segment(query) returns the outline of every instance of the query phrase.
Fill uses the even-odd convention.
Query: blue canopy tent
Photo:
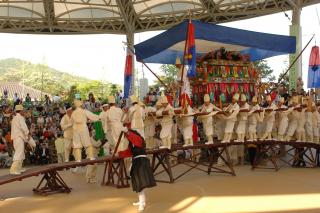
[[[292,36],[286,36],[256,32],[227,27],[198,21],[192,21],[195,29],[195,43],[197,56],[201,56],[211,51],[219,49],[223,47],[228,51],[237,51],[243,54],[249,54],[251,62],[274,56],[285,54],[295,53],[296,49],[296,38]],[[152,38],[138,44],[134,46],[137,59],[137,61],[142,61],[146,63],[174,64],[177,57],[183,58],[184,48],[188,23],[188,21],[184,21],[178,25]]]

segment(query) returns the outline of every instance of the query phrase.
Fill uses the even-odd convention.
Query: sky
[[[107,81],[118,84],[123,84],[123,75],[125,60],[125,48],[122,42],[126,40],[124,35],[105,34],[91,35],[42,35],[10,34],[0,33],[0,59],[11,58],[18,58],[29,61],[33,63],[45,63],[49,66],[62,71],[92,79]],[[227,26],[261,32],[285,35],[289,35],[289,26],[292,22],[282,13],[271,15],[240,21],[223,24]],[[304,47],[313,34],[316,33],[316,39],[320,44],[320,22],[317,15],[317,9],[320,15],[320,4],[303,8],[301,15],[302,35],[302,47]],[[285,62],[289,56],[277,56],[267,60],[273,70],[276,76],[286,68]],[[311,48],[315,43],[315,39],[302,55],[303,65],[303,78],[306,83],[308,63]],[[138,75],[141,79],[143,71],[150,84],[155,80],[151,73],[138,62],[134,64],[138,71]],[[137,33],[135,36],[135,43],[139,43],[160,33],[162,31],[153,32]],[[159,65],[153,63],[150,68],[159,74]],[[291,19],[291,12],[288,10],[287,13]]]

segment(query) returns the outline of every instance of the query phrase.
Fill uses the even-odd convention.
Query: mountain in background
[[[25,85],[33,88],[53,95],[57,94],[66,96],[70,91],[72,86],[73,93],[75,90],[81,94],[84,98],[89,92],[93,92],[96,97],[106,97],[106,96],[114,93],[119,87],[118,85],[112,84],[108,82],[103,82],[96,80],[92,80],[82,77],[72,75],[55,69],[43,64],[34,64],[30,62],[19,59],[13,58],[6,59],[0,60],[0,81],[11,82],[19,82]]]

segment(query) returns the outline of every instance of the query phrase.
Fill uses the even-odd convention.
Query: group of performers
[[[196,124],[202,123],[206,144],[237,142],[264,140],[293,141],[319,143],[320,110],[309,97],[293,96],[286,107],[284,97],[274,102],[268,94],[259,104],[259,98],[255,96],[249,102],[244,94],[235,93],[230,104],[224,107],[210,102],[209,94],[204,95],[202,106],[192,108],[188,98],[183,101],[182,107],[173,108],[169,102],[167,96],[161,96],[154,106],[140,102],[136,96],[130,96],[131,106],[127,109],[122,109],[117,106],[113,96],[108,96],[108,104],[102,105],[102,112],[97,115],[83,108],[82,100],[74,100],[74,108],[66,104],[65,114],[61,120],[61,127],[64,133],[65,159],[69,162],[71,149],[76,162],[81,162],[83,148],[85,148],[88,159],[93,160],[97,157],[98,150],[102,144],[94,139],[94,135],[89,131],[87,122],[101,121],[108,145],[113,153],[117,153],[117,157],[124,158],[132,157],[130,174],[133,188],[139,195],[139,202],[135,203],[142,211],[145,207],[145,198],[144,189],[156,185],[145,149],[171,149],[172,143],[177,143],[177,132],[181,133],[183,140],[183,146],[191,146],[199,139],[194,137]],[[24,143],[29,142],[31,146],[35,145],[30,136],[28,128],[25,122],[23,106],[17,105],[15,109],[15,115],[12,121],[12,137],[15,151],[10,173],[16,175],[23,173],[22,164],[24,157]],[[231,146],[229,151],[232,162],[244,163],[244,146]],[[96,182],[97,165],[88,165],[86,175],[86,179],[88,183]],[[156,126],[161,126],[159,137],[160,143],[156,141]],[[114,149],[119,142],[118,150]],[[124,137],[120,136],[124,131]]]
[[[71,150],[73,150],[73,155],[76,162],[81,162],[82,158],[82,149],[85,148],[87,158],[91,160],[95,160],[102,143],[96,140],[92,131],[90,133],[87,123],[101,120],[106,137],[111,148],[114,148],[118,141],[120,142],[118,151],[114,150],[119,158],[125,158],[132,157],[132,164],[130,172],[133,190],[138,193],[139,201],[133,205],[138,205],[138,210],[143,211],[146,206],[144,189],[156,186],[156,184],[150,164],[150,162],[146,155],[144,135],[144,110],[138,103],[138,99],[132,95],[131,100],[132,105],[126,114],[116,106],[114,96],[108,97],[109,105],[103,105],[103,110],[101,114],[97,115],[85,109],[81,100],[74,100],[74,109],[68,104],[65,108],[65,114],[62,118],[60,124],[64,134],[65,158],[67,163],[70,158]],[[10,169],[10,174],[15,175],[19,175],[26,171],[21,167],[25,158],[25,143],[29,143],[33,147],[35,147],[35,143],[30,135],[30,133],[25,121],[24,114],[24,109],[22,105],[15,106],[15,113],[12,122],[12,136],[14,147],[14,152],[13,163]],[[97,164],[87,166],[86,179],[88,183],[96,183],[96,178]],[[122,120],[124,117],[127,121],[128,128],[124,126]],[[79,168],[75,168],[72,172],[77,172]],[[121,137],[121,132],[124,132],[124,138]]]
[[[140,108],[145,109],[139,117],[139,127],[138,131],[143,132],[147,149],[160,148],[170,149],[172,143],[176,143],[177,139],[177,132],[181,133],[183,137],[183,146],[191,146],[199,139],[194,137],[196,124],[202,123],[206,144],[221,143],[235,142],[275,140],[280,141],[286,141],[309,142],[319,143],[320,110],[309,96],[295,96],[288,100],[288,104],[285,106],[285,100],[282,96],[277,100],[272,100],[270,95],[266,95],[260,102],[258,97],[254,96],[249,102],[244,94],[233,94],[232,102],[228,105],[224,107],[211,103],[210,98],[208,94],[204,95],[204,104],[199,107],[191,107],[189,101],[185,101],[181,108],[174,108],[169,104],[167,96],[162,96],[155,106],[145,105],[139,102]],[[232,146],[230,150],[231,159],[233,163],[243,164],[244,158],[244,146]],[[161,126],[160,136],[161,142],[160,144],[155,141],[156,125]],[[129,108],[129,113],[124,113],[125,116],[131,117]],[[212,140],[215,136],[218,140]]]

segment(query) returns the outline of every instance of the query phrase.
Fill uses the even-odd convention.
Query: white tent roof
[[[190,10],[192,18],[208,22],[218,23],[250,18],[258,16],[280,12],[284,10],[291,10],[295,5],[293,0],[198,0],[0,0],[0,32],[33,33],[111,33],[124,34],[129,30],[136,32],[164,29],[181,22],[187,17]],[[303,6],[319,3],[319,0],[301,0]]]

